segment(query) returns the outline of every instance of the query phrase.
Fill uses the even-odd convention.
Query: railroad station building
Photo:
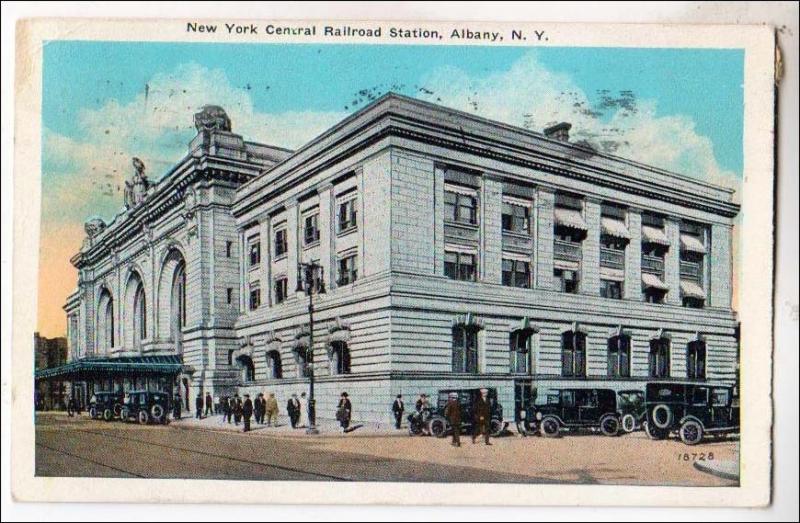
[[[558,124],[538,133],[389,93],[295,151],[247,141],[232,132],[231,122],[220,107],[207,107],[195,116],[198,132],[186,156],[156,183],[147,181],[140,161],[126,195],[126,208],[111,221],[89,220],[85,245],[71,261],[79,270],[78,288],[66,305],[71,359],[180,355],[183,366],[174,383],[187,400],[198,393],[274,392],[283,406],[289,394],[307,391],[310,372],[315,376],[318,417],[332,419],[340,392],[349,392],[356,419],[387,422],[393,397],[401,393],[408,399],[443,388],[496,386],[507,419],[513,419],[513,406],[543,388],[576,384],[636,390],[652,379],[702,380],[733,385],[737,366],[736,316],[732,308],[732,226],[739,209],[729,189],[594,150],[586,144],[570,142],[570,124]],[[315,285],[313,330],[309,326],[308,296],[298,289],[298,263],[321,265]]]

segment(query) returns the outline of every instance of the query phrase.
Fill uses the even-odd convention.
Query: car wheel
[[[435,418],[429,421],[429,430],[432,435],[438,438],[442,438],[446,436],[448,426],[447,422],[443,419],[439,418]]]
[[[623,416],[621,420],[621,427],[626,433],[630,433],[634,431],[636,426],[636,419],[632,414],[628,413]]]
[[[98,417],[98,413],[96,408],[97,407],[93,406],[91,408],[90,406],[89,412],[90,418],[95,419]]]
[[[612,437],[617,436],[619,432],[620,426],[619,420],[615,417],[611,416],[607,416],[601,420],[600,425],[601,432],[606,436]]]
[[[156,422],[160,422],[164,414],[164,410],[162,406],[158,404],[154,404],[151,408],[150,415],[151,413],[152,419]]]
[[[119,417],[120,417],[122,409],[122,406],[118,404],[115,404],[113,408],[113,410],[114,416]]]
[[[662,440],[666,438],[668,434],[666,430],[660,429],[653,427],[646,421],[643,424],[643,428],[647,436],[652,440]]]
[[[140,424],[147,424],[149,421],[149,415],[147,411],[145,410],[141,410],[138,414],[137,418]]]
[[[546,418],[541,421],[540,430],[543,436],[552,438],[558,436],[560,432],[560,424],[558,420],[554,418]]]
[[[672,410],[666,404],[659,404],[654,407],[651,414],[652,422],[655,428],[664,429],[668,429],[672,425],[673,417]]]
[[[122,420],[123,421],[128,423],[129,419],[130,412],[128,407],[122,407],[120,411],[120,416]]]
[[[498,419],[492,419],[490,422],[490,432],[492,437],[497,437],[501,435],[505,427],[503,421]]]
[[[691,445],[695,445],[701,442],[703,438],[703,427],[699,422],[692,420],[688,420],[682,424],[679,431],[679,435],[684,444]]]
[[[409,419],[409,424],[408,428],[409,434],[413,436],[422,434],[423,430],[422,424],[414,420]]]
[[[110,421],[114,418],[112,409],[107,408],[103,411],[102,417],[104,421]]]

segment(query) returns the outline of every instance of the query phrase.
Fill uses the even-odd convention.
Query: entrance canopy
[[[174,355],[166,356],[148,356],[105,358],[86,358],[73,361],[61,366],[36,370],[35,375],[35,380],[48,379],[77,380],[88,379],[99,377],[140,375],[159,376],[176,376],[185,370],[180,356]]]

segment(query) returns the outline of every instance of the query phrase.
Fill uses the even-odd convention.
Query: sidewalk
[[[184,417],[179,420],[173,420],[170,425],[184,429],[196,429],[229,432],[243,432],[243,422],[238,424],[223,422],[223,415],[215,415],[206,418],[198,419],[194,417]],[[407,425],[400,429],[395,429],[393,424],[389,423],[382,424],[371,422],[352,421],[348,430],[344,436],[408,436]],[[300,437],[313,436],[307,434],[304,427],[293,429],[285,416],[280,416],[277,426],[260,425],[251,420],[251,433],[285,437]],[[318,437],[343,436],[338,421],[331,419],[317,419],[318,435],[312,435]]]

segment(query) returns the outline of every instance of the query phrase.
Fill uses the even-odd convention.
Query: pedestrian
[[[232,407],[235,426],[236,424],[237,427],[242,417],[243,403],[237,392],[234,397]]]
[[[449,394],[448,402],[445,407],[444,415],[452,429],[452,437],[451,446],[460,447],[461,419],[461,410],[457,393],[453,392]]]
[[[480,396],[475,403],[474,412],[472,443],[476,443],[477,437],[482,433],[484,437],[486,445],[491,445],[490,440],[490,431],[491,409],[490,402],[488,396],[488,389],[482,388],[480,391]]]
[[[300,410],[301,406],[296,394],[292,394],[290,398],[287,403],[287,413],[290,419],[290,423],[292,428],[297,428],[298,421],[300,417]]]
[[[306,393],[302,391],[299,401],[300,427],[310,427],[309,419],[308,402],[306,398]]]
[[[275,397],[274,393],[270,393],[269,398],[265,400],[262,398],[264,408],[267,418],[267,425],[270,426],[277,426],[277,420],[279,412],[279,406],[276,398]]]
[[[343,434],[348,430],[352,412],[352,406],[348,396],[347,392],[342,392],[337,408],[336,417],[340,424],[341,430]]]
[[[244,419],[244,423],[243,432],[247,432],[251,430],[250,425],[250,420],[253,414],[253,403],[250,398],[249,394],[245,394],[244,397],[245,399],[242,408],[242,415]]]
[[[392,406],[392,411],[394,415],[395,419],[395,425],[396,429],[400,429],[404,411],[404,403],[401,394],[398,394]]]
[[[210,393],[207,393],[205,397],[205,416],[207,417],[213,414],[214,412],[214,404],[213,399]]]
[[[220,396],[215,395],[213,399],[213,408],[214,414],[218,415],[219,414],[221,413],[221,400]]]
[[[176,394],[174,399],[173,406],[173,419],[180,420],[182,415],[182,399],[180,394]]]
[[[255,422],[258,424],[263,424],[263,419],[264,413],[262,401],[263,399],[263,393],[259,393],[256,397],[254,401],[254,410]]]
[[[196,411],[196,418],[198,419],[202,419],[203,407],[203,398],[202,393],[198,393],[195,403]]]
[[[220,401],[220,408],[222,412],[222,423],[231,423],[231,415],[230,398],[227,396],[223,396]]]
[[[418,412],[421,420],[423,435],[430,436],[430,432],[428,422],[431,414],[429,401],[427,394],[421,394],[416,406]]]

